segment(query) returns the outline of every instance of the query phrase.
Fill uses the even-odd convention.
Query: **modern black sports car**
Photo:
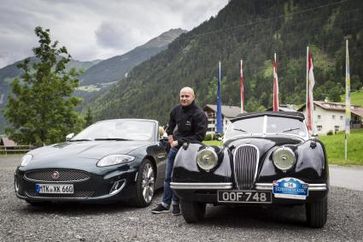
[[[189,144],[179,151],[176,158],[171,186],[181,199],[182,214],[186,222],[196,222],[203,218],[207,203],[214,204],[225,204],[242,205],[246,204],[269,205],[305,205],[307,222],[310,227],[322,227],[327,221],[327,198],[329,187],[328,165],[324,145],[317,139],[309,136],[304,120],[303,114],[292,112],[263,112],[261,113],[245,113],[232,120],[225,133],[223,141],[223,147],[209,146],[201,144]]]
[[[163,182],[167,155],[165,142],[160,138],[158,122],[154,120],[134,119],[116,119],[100,121],[88,127],[75,136],[71,134],[66,142],[42,147],[33,150],[24,155],[20,166],[16,168],[14,183],[15,191],[18,198],[23,199],[33,205],[38,205],[46,201],[79,201],[84,202],[99,201],[106,202],[122,200],[138,207],[144,207],[149,205],[153,198],[154,190],[162,186]]]

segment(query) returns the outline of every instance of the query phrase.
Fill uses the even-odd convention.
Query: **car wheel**
[[[324,226],[327,220],[327,209],[328,211],[327,204],[327,197],[324,198],[324,199],[312,202],[313,203],[307,203],[306,206],[306,215],[308,227],[309,226],[313,228],[320,228]]]
[[[134,204],[138,207],[145,207],[149,205],[153,199],[155,186],[155,173],[154,168],[152,164],[149,160],[144,160],[144,162],[140,165],[138,173],[138,175],[136,183],[136,195],[134,199]]]
[[[182,200],[181,202],[181,206],[182,214],[184,218],[187,223],[194,223],[199,221],[203,219],[205,214],[206,208],[206,203],[192,202]]]

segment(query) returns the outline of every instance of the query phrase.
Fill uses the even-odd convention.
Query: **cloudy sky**
[[[0,68],[32,55],[32,48],[39,45],[33,29],[37,26],[50,29],[52,41],[58,40],[61,46],[65,45],[74,59],[83,61],[99,59],[104,59],[127,52],[135,47],[143,44],[149,40],[172,28],[181,28],[190,30],[216,14],[227,4],[229,0],[0,0]]]

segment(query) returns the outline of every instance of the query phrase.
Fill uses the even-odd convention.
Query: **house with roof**
[[[345,103],[330,102],[320,101],[314,101],[313,118],[315,132],[318,134],[326,134],[329,132],[336,132],[345,130]],[[351,105],[351,120],[350,125],[351,129],[358,128],[363,128],[363,108],[359,106],[355,105]],[[306,104],[297,110],[303,112],[306,117]]]
[[[229,124],[231,119],[235,117],[239,114],[241,113],[241,107],[237,106],[233,106],[223,105],[221,107],[222,115],[222,119],[224,132]],[[206,105],[205,105],[203,109],[206,114],[208,118],[208,127],[207,134],[215,134],[216,132],[216,121],[217,105],[208,104]]]

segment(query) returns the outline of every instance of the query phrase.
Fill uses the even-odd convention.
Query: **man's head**
[[[193,89],[189,87],[183,87],[180,91],[180,104],[183,106],[189,106],[195,99],[195,95]]]

